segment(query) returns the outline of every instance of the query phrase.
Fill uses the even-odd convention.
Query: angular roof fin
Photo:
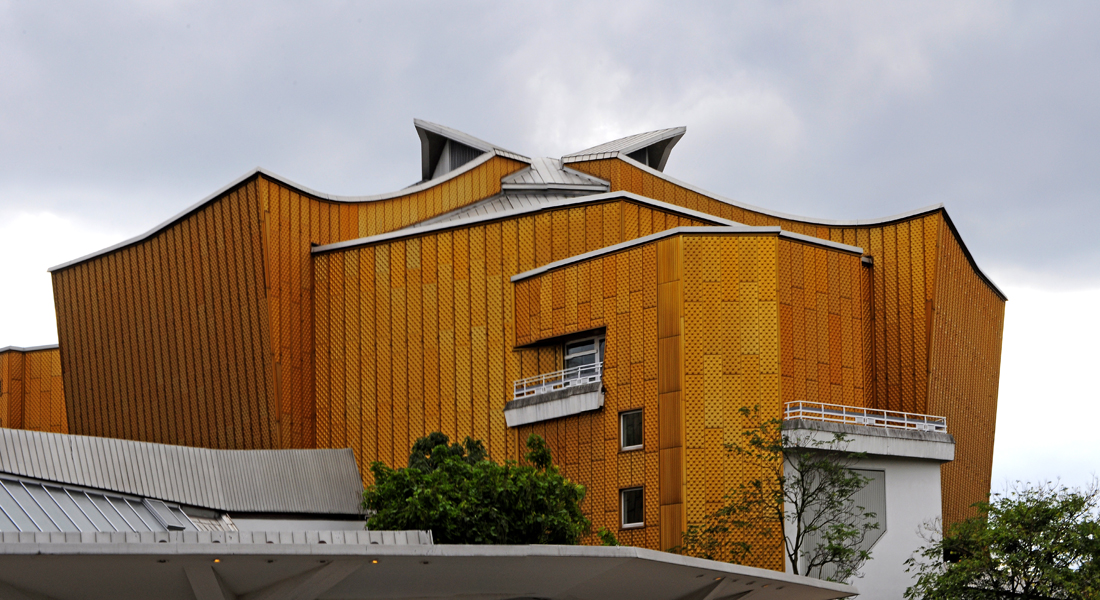
[[[574,153],[563,156],[562,161],[566,163],[624,156],[641,163],[658,171],[663,171],[672,149],[686,132],[686,127],[674,127],[625,137]]]
[[[528,158],[451,128],[419,119],[414,119],[414,125],[421,140],[422,158],[422,180],[427,181],[458,168],[485,153],[492,153],[529,162]]]

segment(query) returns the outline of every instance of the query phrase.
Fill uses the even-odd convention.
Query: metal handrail
[[[514,399],[518,399],[559,390],[571,387],[600,381],[602,377],[602,362],[598,362],[588,365],[583,365],[530,377],[519,379],[514,382]]]
[[[911,413],[810,402],[797,401],[786,403],[784,410],[784,419],[804,419],[898,429],[912,429],[920,431],[947,432],[946,417]]]

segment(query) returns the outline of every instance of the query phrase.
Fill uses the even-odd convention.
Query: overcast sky
[[[556,156],[631,133],[685,124],[689,132],[673,152],[665,172],[730,198],[795,214],[844,219],[886,216],[943,202],[979,263],[1009,295],[995,478],[1054,477],[1081,484],[1100,462],[1100,444],[1086,436],[1064,436],[1065,420],[1100,419],[1100,396],[1092,375],[1100,364],[1098,304],[1100,300],[1100,141],[1100,4],[1067,2],[670,3],[467,2],[463,3],[77,3],[0,2],[0,346],[56,342],[48,267],[142,232],[258,165],[315,189],[344,195],[391,191],[419,180],[419,142],[411,124],[414,116],[442,123],[530,156]]]

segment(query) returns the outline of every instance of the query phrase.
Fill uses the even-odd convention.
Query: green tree
[[[526,466],[509,461],[501,465],[488,459],[482,442],[468,438],[461,444],[450,444],[447,435],[436,432],[414,443],[407,468],[393,469],[378,461],[371,464],[374,482],[364,493],[363,506],[371,516],[366,524],[370,529],[431,530],[437,544],[576,544],[590,529],[590,522],[583,514],[580,507],[586,488],[565,478],[553,464],[550,449],[541,436],[531,435],[527,441]]]
[[[868,532],[880,528],[875,514],[855,504],[853,498],[870,480],[851,469],[864,454],[847,451],[850,440],[843,434],[822,437],[785,431],[781,419],[764,420],[757,405],[754,409],[741,408],[740,412],[751,424],[736,442],[726,445],[726,451],[761,476],[740,484],[725,495],[723,506],[686,531],[679,552],[689,555],[744,564],[754,549],[747,539],[782,536],[786,555],[795,573],[836,581],[848,581],[871,556],[862,546]]]
[[[917,574],[917,582],[905,594],[906,598],[977,600],[1023,599],[1100,599],[1100,519],[1097,514],[1100,489],[1095,481],[1084,490],[1049,484],[1030,485],[1017,483],[1003,494],[993,494],[989,501],[976,504],[978,515],[938,531],[932,526],[933,539],[907,562],[908,570]]]

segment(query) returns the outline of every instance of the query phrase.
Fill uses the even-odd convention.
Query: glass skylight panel
[[[51,521],[45,512],[41,509],[33,498],[27,491],[21,482],[17,480],[3,480],[4,486],[21,508],[34,523],[34,528],[29,531],[58,532],[59,530]]]
[[[16,528],[16,531],[38,531],[39,529],[29,516],[27,515],[18,502],[8,489],[8,483],[18,483],[5,480],[0,480],[0,507],[6,515],[7,519],[11,521]]]
[[[67,517],[75,526],[77,531],[96,531],[95,526],[77,505],[64,489],[56,487],[45,487],[51,498],[64,512]]]
[[[111,495],[28,480],[0,477],[0,531],[51,532],[79,532],[92,531],[115,532],[182,530],[196,530],[195,525],[178,506],[155,500]],[[150,507],[152,502],[158,503],[165,516],[158,518]]]
[[[93,502],[89,495],[84,492],[76,490],[67,490],[67,494],[82,511],[83,514],[92,522],[93,526],[89,531],[105,531],[103,532],[117,531],[109,520],[104,516],[100,510]]]

